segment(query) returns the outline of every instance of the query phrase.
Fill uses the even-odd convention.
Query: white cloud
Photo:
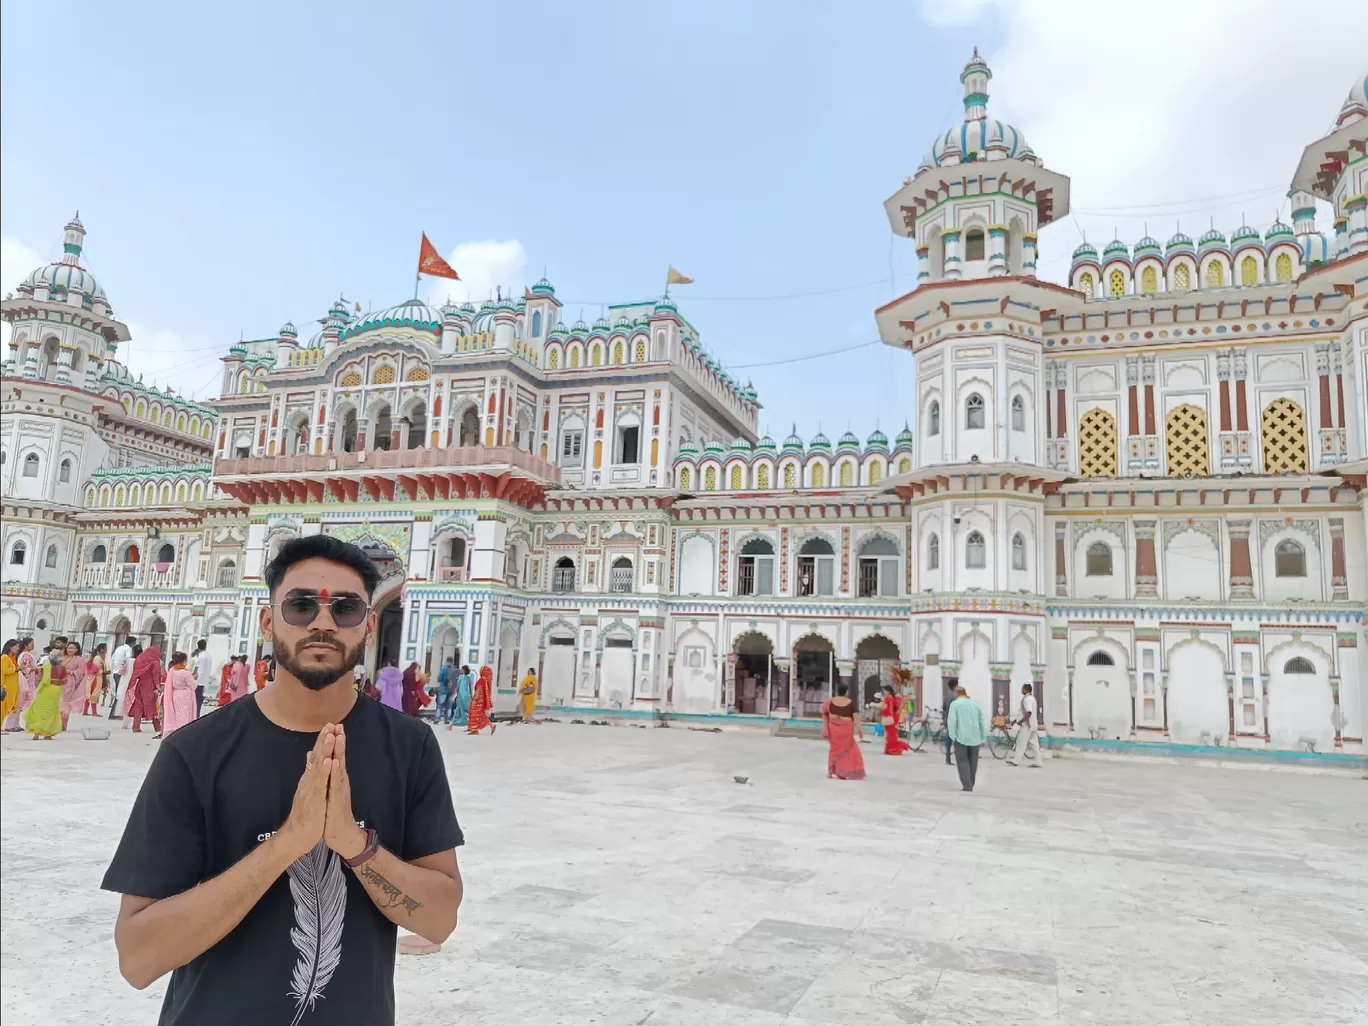
[[[1303,149],[1328,131],[1354,79],[1365,71],[1363,39],[1368,38],[1368,5],[1358,0],[1338,0],[1317,9],[1314,20],[1279,0],[1161,0],[1102,8],[1084,0],[922,0],[922,16],[934,26],[970,25],[988,16],[997,20],[1002,42],[993,52],[981,51],[993,72],[989,113],[1021,129],[1046,166],[1072,178],[1071,204],[1077,224],[1099,248],[1117,234],[1132,245],[1147,229],[1162,243],[1180,224],[1193,238],[1211,224],[1228,234],[1245,218],[1258,229],[1266,226],[1280,209],[1288,220],[1284,197]],[[1071,226],[1056,225],[1042,234],[1042,277],[1063,278],[1080,233]]]
[[[438,278],[425,278],[425,293],[430,303],[439,304],[450,298],[458,302],[470,301],[476,304],[495,296],[496,288],[501,288],[504,295],[512,294],[519,298],[526,283],[526,252],[519,240],[472,241],[459,244],[447,255],[447,260],[460,276],[460,281]]]
[[[0,296],[9,294],[32,271],[46,262],[37,251],[14,236],[5,235],[0,237]],[[7,343],[11,335],[10,326],[6,321],[0,331],[0,343]]]

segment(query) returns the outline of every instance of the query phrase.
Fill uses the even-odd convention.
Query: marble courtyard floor
[[[964,795],[938,753],[889,758],[867,744],[868,781],[828,782],[821,743],[748,734],[561,724],[501,727],[494,738],[440,732],[467,845],[460,853],[467,888],[460,927],[440,954],[399,959],[396,984],[399,1024],[659,1026],[881,1024],[1319,1024],[1368,1023],[1368,781],[1164,763],[1050,761],[1043,770],[1011,769],[984,755],[978,791]],[[156,743],[119,731],[106,743],[68,735],[42,745],[12,734],[1,738],[0,1018],[6,1026],[155,1023],[164,984],[136,993],[119,978],[111,935],[117,898],[96,888]]]

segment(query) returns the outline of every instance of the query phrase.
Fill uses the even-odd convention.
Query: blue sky
[[[990,113],[1014,117],[1049,167],[1075,175],[1074,202],[1098,207],[1095,222],[1049,228],[1041,241],[1045,276],[1061,276],[1080,235],[1137,238],[1151,209],[1166,237],[1174,216],[1205,229],[1190,198],[1211,196],[1220,227],[1234,229],[1247,200],[1269,222],[1302,146],[1322,134],[1359,68],[1342,40],[1288,71],[1281,100],[1298,123],[1261,158],[1173,152],[1165,144],[1200,119],[1190,105],[1177,116],[1160,88],[1139,118],[1136,159],[1155,171],[1117,176],[1118,152],[1088,121],[1104,98],[1083,96],[1059,66],[1069,53],[1079,68],[1173,48],[1172,33],[1128,33],[1126,25],[1089,27],[1097,8],[1028,0],[942,2],[603,4],[504,1],[496,4],[354,3],[206,5],[72,2],[59,17],[40,5],[5,2],[0,40],[0,205],[6,249],[5,289],[23,258],[58,256],[61,226],[77,207],[89,232],[87,262],[137,335],[126,362],[148,377],[202,397],[217,391],[216,358],[239,336],[271,336],[286,318],[308,328],[340,293],[366,307],[394,304],[411,293],[419,235],[424,230],[478,289],[536,281],[544,267],[572,319],[597,317],[601,305],[659,295],[668,263],[698,279],[675,295],[713,353],[760,392],[762,427],[781,437],[795,420],[803,434],[899,430],[909,413],[909,358],[878,345],[823,359],[753,367],[875,340],[872,308],[912,287],[915,253],[891,234],[881,204],[915,168],[933,136],[960,118],[959,70],[976,44],[995,68]],[[1222,46],[1259,46],[1258,4],[1213,3],[1233,17],[1200,19],[1192,33]],[[1213,72],[1194,58],[1191,70],[1230,97],[1235,71]],[[1257,48],[1247,77],[1267,117]]]

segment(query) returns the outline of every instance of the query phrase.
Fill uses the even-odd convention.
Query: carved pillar
[[[1054,438],[1054,413],[1053,409],[1054,397],[1054,363],[1047,360],[1044,365],[1043,383],[1045,391],[1045,406],[1047,449]],[[1047,450],[1047,461],[1051,458]]]
[[[1006,258],[1006,234],[1007,230],[1005,225],[995,224],[988,227],[988,276],[1003,276],[1007,273]]]
[[[1059,522],[1055,526],[1056,597],[1066,597],[1068,593],[1068,587],[1066,557],[1066,524]]]
[[[1331,543],[1331,558],[1332,562],[1331,573],[1332,600],[1347,601],[1349,597],[1348,593],[1344,536],[1344,522],[1342,518],[1329,518],[1329,524]]]
[[[930,247],[926,245],[917,246],[916,252],[918,263],[918,284],[924,283],[930,280],[930,274],[929,255]]]
[[[38,375],[38,368],[41,343],[37,338],[26,341],[24,347],[22,376],[29,379],[36,379]]]
[[[1331,350],[1336,386],[1337,426],[1341,429],[1345,429],[1344,373],[1343,350],[1341,343],[1336,341],[1331,343]]]
[[[1154,539],[1156,527],[1156,520],[1137,520],[1133,522],[1136,539],[1136,564],[1135,593],[1137,598],[1157,598],[1157,568]]]
[[[1249,426],[1246,391],[1247,369],[1247,355],[1244,349],[1232,351],[1232,371],[1235,382],[1237,423],[1235,428],[1242,433],[1249,431]],[[1247,463],[1249,453],[1247,447],[1242,455]]]
[[[1022,265],[1020,272],[1022,276],[1032,278],[1036,277],[1037,255],[1037,234],[1027,232],[1022,235]]]
[[[76,348],[74,343],[64,341],[59,346],[58,360],[56,371],[56,381],[60,384],[71,384],[71,367]]]
[[[1145,426],[1145,435],[1152,436],[1156,435],[1156,427],[1154,397],[1155,369],[1155,357],[1151,355],[1141,355],[1141,378],[1144,388]]]
[[[1219,387],[1219,409],[1220,431],[1229,433],[1232,429],[1230,394],[1231,352],[1227,350],[1218,352],[1216,356]]]
[[[947,280],[958,280],[962,277],[961,254],[961,230],[957,228],[945,228],[942,233],[944,259],[943,278]]]
[[[1332,427],[1334,423],[1334,417],[1331,408],[1329,343],[1324,343],[1316,345],[1316,354],[1319,395],[1319,426],[1322,430]]]
[[[1067,368],[1061,364],[1056,364],[1056,399],[1057,403],[1056,414],[1056,437],[1060,439],[1067,439],[1067,413],[1066,409],[1067,377]]]
[[[1127,432],[1128,436],[1140,435],[1139,394],[1140,360],[1138,355],[1126,356],[1126,377],[1128,393],[1128,413]]]
[[[390,451],[396,451],[402,448],[406,442],[409,425],[408,417],[402,417],[397,420],[393,421],[390,434]]]
[[[1225,674],[1228,702],[1228,741],[1233,743],[1236,737],[1235,716],[1235,675],[1232,671]]]
[[[357,416],[357,430],[355,444],[355,452],[366,452],[369,427],[369,418]]]
[[[1265,672],[1260,674],[1261,688],[1261,703],[1262,719],[1264,727],[1264,740],[1267,745],[1271,742],[1268,713],[1269,707],[1269,685],[1270,675]]]
[[[1045,689],[1044,685],[1046,664],[1031,664],[1032,686],[1032,692],[1037,702],[1037,718],[1041,733],[1045,733]]]
[[[1228,520],[1227,525],[1230,537],[1231,597],[1235,599],[1250,599],[1254,597],[1249,539],[1252,520]]]

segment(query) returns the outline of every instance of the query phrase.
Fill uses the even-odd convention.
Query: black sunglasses
[[[345,594],[325,599],[316,594],[305,592],[292,592],[281,600],[281,616],[287,624],[297,627],[309,627],[315,620],[324,606],[328,606],[335,626],[343,629],[355,627],[363,622],[370,610],[370,604],[360,596]]]

